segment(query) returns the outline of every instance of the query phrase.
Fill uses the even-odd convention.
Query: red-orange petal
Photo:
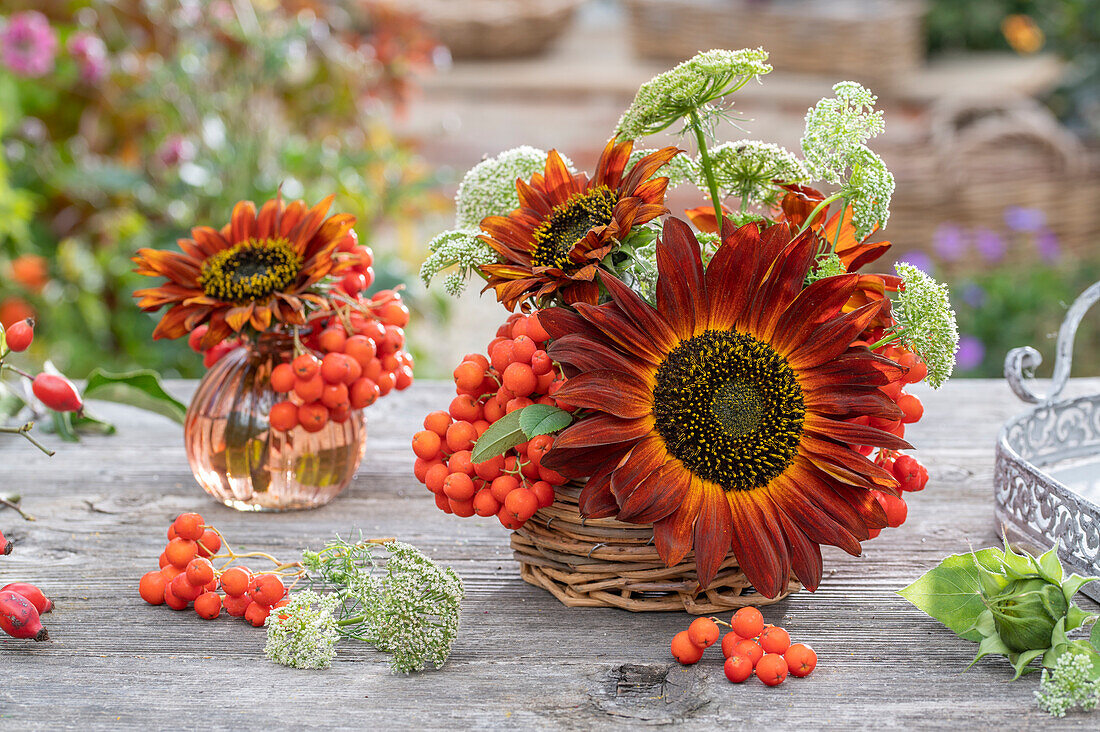
[[[616,496],[620,509],[617,517],[622,521],[641,524],[652,523],[668,516],[682,504],[691,484],[692,476],[679,461],[670,460],[629,489]]]
[[[695,477],[692,482],[698,482],[704,495],[694,530],[694,548],[699,588],[704,589],[710,585],[720,566],[730,552],[733,538],[733,526],[730,505],[723,490],[717,485],[708,483]]]
[[[560,449],[614,445],[638,440],[649,434],[653,427],[653,417],[633,419],[622,419],[608,415],[597,413],[582,419],[560,433],[553,444]]]
[[[640,380],[619,371],[600,369],[585,372],[571,378],[555,393],[555,398],[576,406],[599,410],[627,420],[647,416],[652,410],[652,389]]]

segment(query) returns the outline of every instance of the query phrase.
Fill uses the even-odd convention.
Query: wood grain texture
[[[987,659],[963,673],[975,651],[894,593],[946,555],[996,542],[991,489],[994,438],[1003,420],[1022,409],[1001,381],[958,381],[937,392],[922,392],[927,416],[908,433],[932,476],[927,490],[911,497],[908,523],[869,543],[861,559],[825,549],[826,576],[817,594],[802,592],[763,610],[766,620],[784,625],[796,640],[813,644],[821,660],[815,675],[771,690],[754,681],[737,687],[725,682],[717,650],[689,670],[672,664],[667,641],[690,621],[685,613],[634,614],[612,609],[570,609],[520,580],[505,530],[494,520],[455,519],[435,509],[431,495],[412,477],[409,439],[425,413],[448,403],[448,385],[423,382],[371,409],[367,458],[352,486],[331,505],[309,512],[259,515],[238,513],[209,501],[194,482],[185,460],[180,427],[154,415],[106,404],[98,409],[120,427],[115,437],[89,437],[77,446],[45,440],[59,451],[51,460],[15,438],[0,441],[0,492],[23,494],[25,508],[39,520],[25,524],[11,511],[0,511],[0,527],[17,544],[14,554],[0,559],[0,585],[17,580],[36,582],[58,605],[47,621],[52,640],[41,645],[0,637],[0,729],[156,728],[371,727],[378,729],[610,729],[678,723],[687,729],[910,727],[1094,728],[1099,718],[1079,715],[1055,721],[1035,709],[1035,676],[1011,684],[1008,663]],[[331,671],[297,671],[272,664],[263,657],[264,633],[232,618],[211,622],[139,601],[136,580],[156,565],[169,521],[185,509],[199,511],[237,544],[293,558],[301,546],[317,546],[334,533],[362,529],[367,535],[400,537],[456,569],[467,585],[462,629],[446,668],[409,676],[391,676],[385,656],[362,644],[342,643]],[[171,390],[186,399],[195,385],[176,381]]]

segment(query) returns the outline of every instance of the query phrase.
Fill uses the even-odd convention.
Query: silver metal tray
[[[1050,391],[1043,395],[1033,389],[1032,373],[1042,360],[1038,352],[1029,347],[1012,349],[1005,360],[1005,376],[1016,396],[1037,406],[1005,423],[997,441],[994,480],[995,516],[1011,540],[1044,550],[1055,545],[1066,569],[1086,576],[1100,576],[1100,394],[1070,399],[1059,399],[1070,374],[1074,336],[1087,310],[1100,299],[1100,281],[1084,292],[1071,306],[1059,331],[1054,371]],[[1100,583],[1089,583],[1082,591],[1100,601]]]

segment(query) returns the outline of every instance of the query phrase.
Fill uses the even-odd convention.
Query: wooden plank
[[[21,493],[36,523],[22,523],[11,511],[0,511],[0,526],[18,545],[15,553],[0,560],[0,583],[24,579],[41,585],[59,606],[47,619],[53,641],[41,645],[0,638],[0,729],[201,726],[214,729],[268,726],[419,728],[608,729],[682,721],[690,729],[780,727],[792,728],[909,727],[1075,727],[1095,720],[1078,716],[1055,722],[1034,707],[1035,677],[1009,684],[1008,665],[987,659],[963,674],[975,651],[894,593],[948,553],[995,543],[991,495],[993,441],[1002,421],[1022,408],[1001,382],[958,380],[938,392],[923,393],[927,418],[909,432],[933,478],[925,492],[911,497],[908,523],[869,544],[862,559],[825,549],[826,577],[818,593],[799,593],[763,612],[817,649],[821,662],[814,675],[770,690],[755,681],[736,687],[726,683],[715,650],[698,666],[685,670],[671,663],[667,643],[690,619],[682,613],[634,614],[616,610],[564,608],[547,593],[522,583],[508,547],[508,533],[494,520],[462,520],[442,514],[411,474],[410,439],[424,413],[449,401],[447,384],[420,383],[372,408],[367,460],[349,491],[327,507],[304,513],[247,515],[213,504],[194,484],[183,453],[180,428],[161,417],[107,404],[100,410],[120,426],[116,437],[90,437],[78,445],[59,444],[52,460],[14,439],[0,441],[0,491]],[[443,670],[393,677],[384,656],[363,645],[342,644],[334,668],[320,672],[295,671],[270,663],[262,656],[263,633],[233,618],[211,622],[140,602],[135,590],[139,575],[155,567],[169,521],[183,510],[198,510],[236,543],[290,557],[302,546],[316,546],[337,531],[401,537],[455,568],[468,586],[462,628],[450,661]],[[175,382],[172,391],[187,397],[194,384]]]

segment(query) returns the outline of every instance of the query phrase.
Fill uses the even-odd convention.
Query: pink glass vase
[[[299,426],[285,432],[270,429],[266,418],[272,406],[288,396],[274,392],[269,383],[273,367],[292,358],[293,340],[280,334],[264,334],[257,342],[230,352],[214,365],[203,377],[188,409],[184,426],[185,446],[190,466],[199,484],[215,499],[238,510],[275,511],[312,508],[327,504],[351,482],[365,452],[366,428],[362,410],[354,410],[345,423],[328,422],[322,430],[311,434]]]

